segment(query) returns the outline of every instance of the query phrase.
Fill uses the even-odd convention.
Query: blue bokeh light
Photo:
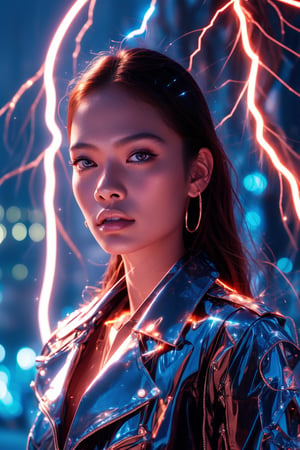
[[[276,266],[284,273],[289,273],[292,271],[293,267],[293,263],[290,259],[286,257],[283,257],[278,260]]]
[[[36,354],[33,349],[32,349],[28,347],[24,347],[19,350],[17,354],[17,362],[19,366],[22,370],[27,370],[33,368],[35,364]]]
[[[253,172],[255,173],[248,174],[245,178],[244,177],[243,184],[246,190],[256,195],[261,195],[264,191],[266,188],[268,183],[266,177],[262,174],[258,172]]]
[[[61,318],[63,319],[67,317],[72,313],[74,312],[74,307],[70,306],[71,305],[67,305],[62,309],[61,314]]]
[[[7,385],[4,381],[0,380],[0,400],[1,400],[6,397],[7,391]]]
[[[0,362],[4,361],[6,355],[6,351],[4,346],[1,343],[0,346]],[[1,299],[0,301],[1,303]]]
[[[21,403],[19,399],[9,391],[7,390],[6,394],[0,401],[0,415],[1,415],[7,418],[9,417],[16,418],[14,417],[19,417],[23,412],[23,408]]]
[[[4,381],[7,385],[9,382],[11,377],[11,373],[9,369],[9,368],[4,365],[0,365],[0,380]]]
[[[246,213],[245,217],[247,225],[250,231],[255,231],[260,228],[260,227],[262,224],[262,218],[260,214],[256,211],[252,210]]]

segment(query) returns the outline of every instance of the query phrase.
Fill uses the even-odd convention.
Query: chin
[[[120,243],[121,242],[113,242],[115,243],[109,242],[103,242],[103,240],[96,239],[97,242],[101,249],[108,254],[112,255],[116,255],[132,253],[136,249],[133,249],[133,246]]]

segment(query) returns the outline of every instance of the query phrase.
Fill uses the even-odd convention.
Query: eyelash
[[[140,150],[132,153],[129,157],[126,162],[128,163],[139,164],[141,163],[150,161],[154,159],[157,155],[152,152],[148,150]],[[92,167],[96,167],[96,165],[93,161],[88,158],[83,157],[79,157],[73,161],[70,160],[69,163],[70,166],[75,167],[80,171],[91,168]],[[140,161],[130,161],[130,159],[136,155],[140,155],[147,156],[147,158],[139,160]],[[79,163],[85,161],[86,161],[91,164],[85,167],[81,167],[80,168]]]
[[[139,163],[146,162],[153,160],[157,155],[152,152],[148,150],[140,150],[133,152],[130,156],[127,161],[128,162],[139,164]],[[145,155],[148,157],[145,159],[143,159],[139,161],[130,161],[130,158],[137,155]]]
[[[91,167],[95,167],[96,165],[95,163],[87,158],[83,157],[79,157],[73,161],[69,161],[69,165],[75,167],[80,171],[87,169]],[[88,162],[93,164],[87,167],[81,168],[78,166],[80,162],[84,162],[82,161],[88,161]]]

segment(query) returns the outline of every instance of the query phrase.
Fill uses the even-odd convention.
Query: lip
[[[123,212],[116,210],[112,210],[106,209],[101,211],[96,218],[97,226],[103,231],[118,231],[131,225],[136,221],[130,217]]]

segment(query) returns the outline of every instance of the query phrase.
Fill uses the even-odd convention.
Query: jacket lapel
[[[165,379],[161,386],[156,384],[150,376],[143,363],[145,355],[141,355],[139,339],[140,333],[158,344],[159,349],[161,342],[169,344],[164,350],[167,354],[171,351],[170,359],[164,357],[164,364],[171,365],[167,373],[173,376],[178,370],[192,351],[192,345],[187,343],[183,348],[177,349],[182,331],[189,321],[196,306],[214,282],[218,275],[211,263],[202,257],[182,260],[175,264],[146,301],[149,306],[135,327],[134,331],[113,356],[88,389],[81,400],[67,439],[66,450],[70,449],[72,443],[77,445],[80,441],[96,431],[126,416],[159,396],[165,396],[169,391],[169,382]]]
[[[91,434],[109,424],[121,419],[130,413],[140,408],[156,397],[160,394],[160,390],[150,376],[142,363],[140,352],[138,337],[133,333],[122,345],[90,386],[81,400],[79,407],[72,423],[66,443],[65,449],[69,450]]]
[[[181,366],[192,350],[192,345],[188,344],[179,349],[178,346],[183,330],[188,323],[197,305],[218,276],[214,266],[203,255],[187,259],[183,258],[176,263],[147,299],[145,311],[134,327],[134,331],[99,373],[82,397],[68,434],[65,449],[69,449],[96,431],[140,408],[151,400],[164,395],[169,391],[167,380],[160,387],[152,379],[143,364],[144,356],[140,352],[140,336],[157,343],[158,349],[163,343],[164,352],[172,351],[170,363]],[[54,423],[59,423],[59,416],[69,380],[80,356],[81,349],[95,323],[107,318],[107,310],[113,308],[116,296],[125,282],[121,282],[101,300],[96,300],[77,316],[70,319],[66,325],[59,330],[50,342],[49,349],[41,359],[36,386],[37,394],[41,401],[41,409],[48,414]],[[164,357],[164,364],[168,361]]]
[[[100,301],[96,296],[90,304],[77,311],[58,326],[48,343],[45,346],[41,355],[36,359],[37,375],[33,385],[36,395],[40,402],[40,408],[54,424],[60,423],[60,416],[62,412],[62,406],[70,379],[79,359],[83,346],[93,331],[95,326],[99,321],[103,321],[109,312],[113,309],[116,302],[117,296],[124,287],[124,280],[111,289]]]
[[[138,323],[135,327],[135,331],[147,335],[152,338],[163,342],[173,346],[177,345],[183,330],[190,319],[198,303],[215,281],[218,275],[215,268],[211,262],[202,255],[200,256],[192,257],[187,260],[182,259],[172,268],[172,277],[166,281],[165,280],[163,285]]]

